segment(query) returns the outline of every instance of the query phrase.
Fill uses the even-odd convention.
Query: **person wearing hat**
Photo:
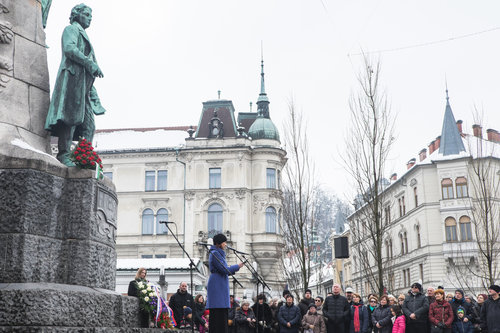
[[[311,289],[306,289],[304,294],[304,298],[299,301],[298,307],[299,307],[301,311],[301,315],[303,316],[308,312],[308,308],[311,303],[314,303],[314,299],[312,297],[312,293]]]
[[[500,286],[496,285],[491,285],[488,289],[489,298],[484,303],[481,309],[481,326],[482,331],[493,332],[500,332]]]
[[[428,313],[429,309],[429,305],[427,297],[422,293],[422,285],[419,283],[414,283],[411,285],[411,289],[409,293],[405,298],[402,309],[407,321],[406,329],[406,333],[417,333],[426,332],[427,328]]]
[[[326,326],[322,316],[319,315],[317,311],[317,307],[314,303],[310,303],[308,308],[308,312],[303,316],[302,321],[302,328],[304,329],[304,333],[326,333]]]
[[[457,314],[458,320],[453,322],[453,333],[473,333],[473,326],[471,322],[469,321],[465,321],[465,309],[461,306],[460,305],[457,309]]]
[[[191,308],[186,306],[183,310],[183,316],[179,326],[178,324],[178,327],[181,329],[187,329],[193,327],[194,323],[193,322],[192,314],[192,310]]]
[[[463,321],[467,322],[471,320],[473,315],[472,311],[471,304],[466,302],[464,296],[464,291],[460,289],[456,289],[458,290],[455,290],[455,295],[450,304],[453,310],[454,314],[454,322],[460,321],[459,320],[457,314],[457,309],[460,307],[464,308],[465,314]]]
[[[302,319],[300,310],[294,303],[294,299],[293,295],[289,294],[285,297],[287,302],[282,306],[280,308],[278,312],[278,320],[280,328],[280,333],[298,333],[299,328],[301,323],[301,319]]]
[[[209,321],[209,333],[228,333],[228,309],[230,308],[229,285],[229,280],[228,275],[233,275],[243,266],[243,262],[236,265],[228,266],[226,259],[225,251],[227,239],[225,235],[221,234],[217,234],[213,238],[214,245],[210,246],[209,265],[210,275],[207,284],[207,303],[206,308],[210,310]]]
[[[451,328],[453,321],[453,311],[450,304],[445,300],[445,295],[444,290],[438,289],[434,291],[434,295],[435,301],[430,304],[429,311],[429,318],[430,332],[439,331],[445,333],[451,333]]]
[[[267,303],[265,294],[259,294],[257,297],[257,302],[253,304],[252,309],[256,317],[258,323],[257,328],[257,332],[262,333],[269,333],[270,331],[272,320],[272,314],[271,309]]]

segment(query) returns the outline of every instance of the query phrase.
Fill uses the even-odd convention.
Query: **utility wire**
[[[449,38],[428,42],[417,44],[400,47],[396,48],[388,49],[384,49],[375,51],[363,52],[352,54],[348,54],[348,57],[352,56],[369,55],[367,54],[380,53],[393,52],[403,50],[415,48],[428,46],[452,41],[465,38],[471,37],[490,32],[497,30],[500,30],[500,26],[480,31]]]

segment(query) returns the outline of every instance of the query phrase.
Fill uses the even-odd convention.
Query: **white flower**
[[[145,294],[147,293],[147,290],[141,290],[142,293]]]
[[[152,297],[155,295],[151,292],[150,294],[149,292],[149,296]]]
[[[149,297],[146,296],[144,299],[144,301],[148,302],[149,301]]]
[[[143,282],[138,282],[138,285],[141,289],[143,286]]]
[[[148,287],[152,287],[152,283],[148,283],[147,285]]]
[[[151,287],[149,287],[148,286],[147,291],[152,291]]]

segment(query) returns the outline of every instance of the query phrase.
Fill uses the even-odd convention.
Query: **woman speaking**
[[[214,245],[210,246],[209,265],[210,274],[207,285],[207,307],[210,311],[209,320],[209,333],[228,333],[228,310],[230,306],[229,280],[228,275],[232,275],[242,267],[243,263],[230,266],[227,265],[225,251],[227,239],[225,235],[221,234],[217,234],[213,238]]]

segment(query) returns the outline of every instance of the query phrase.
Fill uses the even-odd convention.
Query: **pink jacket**
[[[392,332],[393,333],[405,333],[406,324],[405,323],[405,317],[406,316],[402,315],[398,317],[397,317],[393,325]]]

